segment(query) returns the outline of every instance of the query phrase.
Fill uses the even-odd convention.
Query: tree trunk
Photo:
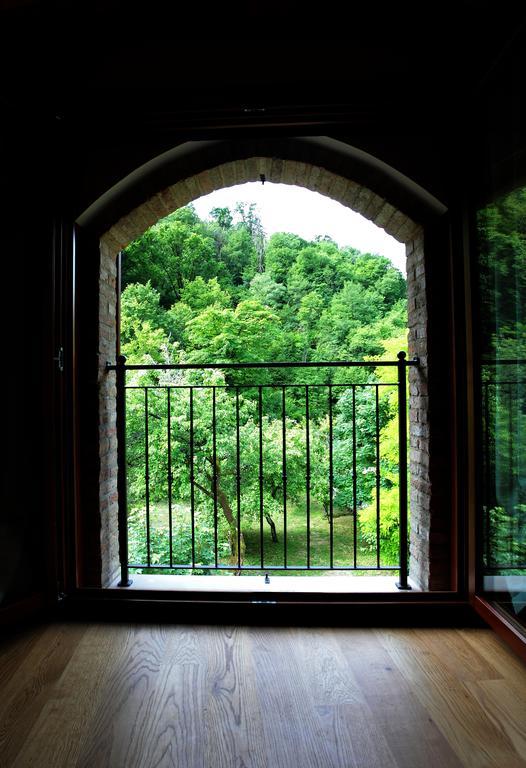
[[[273,543],[278,543],[278,538],[275,524],[272,518],[268,512],[265,512],[265,517],[271,529],[271,538]]]
[[[227,521],[229,528],[229,542],[231,554],[230,561],[233,565],[243,564],[246,547],[243,534],[240,529],[238,534],[237,520],[229,503],[227,495],[219,486],[220,473],[217,467],[216,474],[216,480],[217,500]],[[194,480],[194,485],[211,499],[214,499],[214,476],[207,475],[210,485],[210,490]],[[239,543],[239,554],[238,551],[238,541]]]

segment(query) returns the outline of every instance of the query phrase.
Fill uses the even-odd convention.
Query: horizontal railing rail
[[[360,361],[182,364],[127,364],[123,355],[106,369],[116,371],[117,411],[120,586],[130,585],[129,569],[224,571],[399,571],[398,588],[408,589],[407,417],[407,367],[419,365],[400,352],[396,361]],[[213,383],[163,380],[168,371],[229,371],[314,368],[384,368],[397,368],[396,381],[266,382]],[[382,484],[389,481],[382,473],[381,440],[383,403],[380,392],[395,392],[398,427],[398,563],[386,562],[382,555]],[[358,552],[361,541],[359,515],[366,487],[369,493],[369,507],[374,511],[374,536],[367,538],[373,562],[360,562]],[[129,470],[133,470],[134,515],[140,509],[144,538],[139,547],[142,557],[129,557]],[[343,563],[336,531],[338,489],[334,481],[345,484],[347,503],[345,514],[351,518]],[[317,550],[320,534],[312,531],[313,516],[322,496],[328,527],[328,554],[323,563]],[[292,554],[291,518],[296,508],[304,509],[305,558]],[[180,559],[181,546],[174,529],[177,498],[186,500],[188,559]],[[272,515],[280,517],[281,561],[275,562],[269,552],[268,535],[277,544],[277,527]],[[161,559],[154,538],[158,532],[158,514],[164,514],[167,543]],[[127,373],[158,372],[160,380],[127,383]],[[206,557],[200,549],[200,526],[203,519],[211,550]],[[245,536],[250,535],[256,544],[255,562],[247,562]],[[358,464],[365,453],[372,465],[362,468],[361,486],[358,477]],[[159,495],[165,499],[160,512]]]

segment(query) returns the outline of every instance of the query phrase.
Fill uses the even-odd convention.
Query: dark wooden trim
[[[372,604],[423,605],[434,605],[438,604],[451,605],[469,605],[468,600],[448,591],[419,592],[414,591],[335,593],[268,591],[263,592],[204,590],[174,590],[138,589],[129,590],[119,587],[80,589],[70,596],[75,600],[118,600],[131,601],[149,598],[153,600],[169,600],[175,602],[225,601],[231,603],[272,600],[281,604],[294,603],[313,605],[343,604],[348,605]]]
[[[55,596],[76,587],[74,552],[76,548],[75,537],[76,516],[75,501],[77,497],[75,473],[77,459],[75,447],[77,406],[76,401],[76,338],[75,315],[76,308],[75,275],[75,250],[73,225],[62,217],[54,221],[52,281],[53,298],[52,313],[52,362],[50,392],[52,392],[50,426],[52,441],[50,463],[54,484],[50,491],[50,536],[52,540],[50,547],[54,571],[54,583],[49,586]]]
[[[467,463],[466,458],[466,394],[465,390],[466,374],[466,333],[464,311],[463,307],[465,294],[462,240],[462,207],[458,199],[451,210],[448,233],[450,322],[449,335],[451,350],[451,380],[450,387],[451,409],[451,445],[450,472],[452,509],[451,516],[451,566],[450,571],[451,589],[463,595],[468,595],[467,588],[466,568],[467,564],[465,512],[467,508],[465,492]]]
[[[451,367],[450,394],[451,453],[449,467],[451,482],[451,511],[450,534],[450,586],[452,590],[458,591],[462,579],[459,569],[462,561],[459,546],[461,540],[459,506],[459,472],[461,468],[459,449],[459,425],[458,388],[460,380],[457,364],[458,358],[458,349],[455,317],[456,313],[455,292],[454,245],[452,235],[452,222],[450,216],[447,236],[448,254],[448,273],[450,333],[450,363]]]
[[[70,568],[70,577],[66,587],[66,591],[76,588],[80,582],[83,565],[84,550],[82,546],[80,511],[80,495],[79,416],[78,387],[78,367],[77,290],[77,252],[80,234],[78,226],[74,225],[71,231],[71,251],[68,255],[71,268],[71,283],[69,287],[71,304],[70,330],[71,334],[71,369],[69,373],[69,384],[71,388],[71,411],[68,415],[71,421],[72,433],[71,441],[72,457],[72,476],[70,502],[74,511],[72,525],[69,550],[74,561]]]
[[[503,610],[498,608],[495,604],[476,594],[473,599],[473,605],[476,611],[481,617],[514,651],[522,660],[526,662],[526,632],[510,617]]]
[[[273,595],[278,599],[273,600],[271,595],[261,594],[186,593],[182,598],[168,593],[136,592],[125,595],[121,589],[109,590],[88,590],[80,591],[61,602],[59,610],[60,617],[68,620],[91,621],[140,621],[242,625],[251,624],[296,626],[441,626],[445,627],[486,626],[468,602],[445,597],[433,599],[426,595],[414,600],[400,600],[399,595],[372,594],[346,597],[321,595],[304,601],[302,595]]]
[[[475,400],[475,355],[473,329],[474,317],[472,276],[473,272],[473,240],[472,223],[467,205],[463,211],[462,234],[464,273],[465,338],[466,378],[465,386],[466,408],[465,420],[466,426],[466,441],[465,506],[467,538],[467,571],[468,591],[471,598],[475,595],[477,574],[477,539],[476,502],[478,489],[476,477],[477,459],[476,434],[478,434],[476,405]]]

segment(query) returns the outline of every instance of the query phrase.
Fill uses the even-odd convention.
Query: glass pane
[[[480,314],[478,327],[480,358],[481,410],[481,490],[478,514],[482,540],[481,562],[484,592],[520,622],[526,626],[526,305],[526,188],[521,188],[502,197],[478,212],[477,218],[479,265],[479,300]]]

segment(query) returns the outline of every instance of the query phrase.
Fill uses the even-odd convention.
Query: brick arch
[[[434,550],[433,558],[430,549],[433,527],[432,511],[433,503],[429,464],[430,444],[427,385],[428,375],[427,344],[428,327],[424,249],[424,227],[376,191],[320,165],[294,159],[282,159],[260,155],[224,162],[181,179],[155,193],[116,221],[101,237],[100,295],[99,306],[99,394],[100,496],[102,585],[112,584],[118,573],[118,556],[115,407],[115,377],[105,371],[106,361],[115,359],[116,339],[116,254],[162,218],[200,197],[216,190],[252,181],[260,181],[262,173],[267,182],[297,185],[327,196],[364,216],[406,246],[409,320],[408,347],[410,357],[419,356],[421,363],[420,368],[410,368],[410,433],[411,509],[410,576],[420,588],[447,588],[448,552]]]
[[[116,222],[103,237],[106,242],[117,251],[123,248],[162,218],[200,197],[221,189],[253,181],[260,181],[262,174],[267,182],[300,186],[327,196],[367,218],[403,244],[413,239],[418,226],[411,218],[371,189],[322,167],[295,160],[283,160],[261,156],[227,162],[178,181],[155,194]]]

